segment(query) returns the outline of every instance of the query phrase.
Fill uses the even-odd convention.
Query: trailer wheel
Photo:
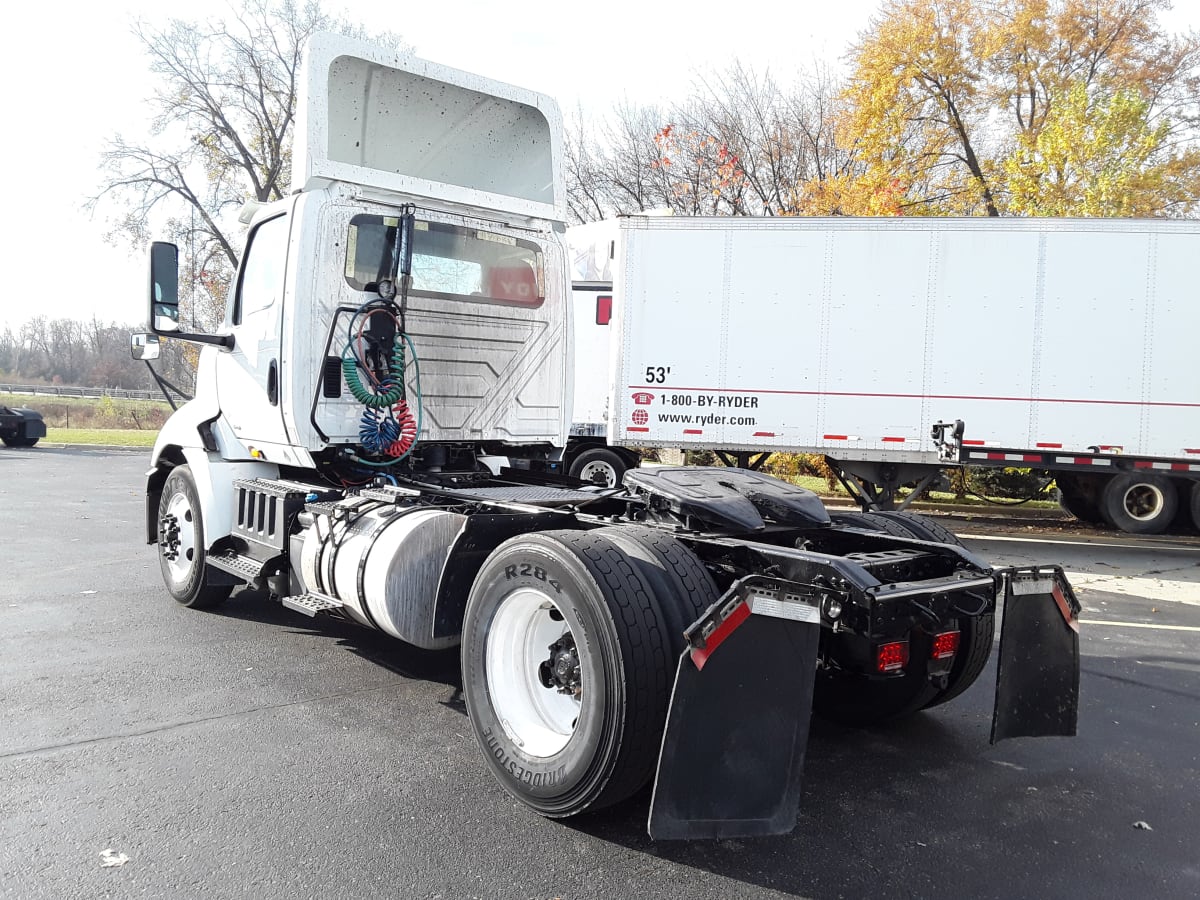
[[[233,585],[209,585],[203,536],[203,518],[193,477],[187,464],[172,469],[164,484],[159,503],[158,540],[160,570],[168,591],[178,602],[189,608],[204,609],[216,607],[232,593]]]
[[[1104,487],[1101,499],[1101,508],[1107,522],[1112,526],[1127,533],[1140,534],[1162,534],[1173,520],[1178,504],[1178,498],[1175,486],[1168,478],[1152,473],[1128,472],[1114,476]]]
[[[1198,530],[1200,530],[1200,481],[1194,481],[1190,487],[1190,513],[1192,525]]]
[[[627,469],[625,462],[618,453],[606,448],[595,448],[582,452],[569,466],[569,475],[584,481],[592,482],[608,488],[619,487],[622,483],[623,476]]]
[[[562,818],[615,803],[637,792],[651,777],[662,737],[674,669],[666,628],[648,586],[626,555],[608,536],[596,532],[556,531],[517,536],[500,545],[485,562],[474,582],[465,612],[462,651],[464,697],[476,737],[495,776],[508,792],[543,815]]]

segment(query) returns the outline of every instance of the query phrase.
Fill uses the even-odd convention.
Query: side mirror
[[[131,336],[131,344],[130,351],[133,359],[148,361],[159,358],[161,350],[161,342],[158,335],[150,333],[135,333]]]
[[[178,261],[178,249],[175,244],[164,242],[152,242],[150,250],[149,321],[152,331],[156,333],[170,333],[179,331]]]

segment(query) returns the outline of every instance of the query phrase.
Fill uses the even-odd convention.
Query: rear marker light
[[[907,641],[892,642],[881,645],[877,648],[877,672],[884,673],[898,671],[904,667],[908,661],[909,655],[909,646]]]
[[[960,635],[960,631],[950,631],[937,634],[934,638],[931,653],[931,659],[940,660],[952,658],[958,650]]]
[[[613,300],[611,296],[602,295],[597,297],[596,316],[596,325],[608,325],[611,320]]]

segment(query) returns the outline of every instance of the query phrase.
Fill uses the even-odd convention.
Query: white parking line
[[[1080,619],[1079,625],[1124,627],[1163,630],[1195,632],[1200,632],[1200,626],[1163,625],[1148,623],[1139,623],[1099,620]]]

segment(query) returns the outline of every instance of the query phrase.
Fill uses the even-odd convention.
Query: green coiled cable
[[[404,393],[405,350],[403,340],[394,341],[391,368],[393,373],[399,373],[392,376],[393,382],[385,391],[374,393],[364,385],[358,371],[358,363],[351,351],[351,345],[347,344],[342,357],[342,370],[346,383],[356,400],[368,408],[375,409],[392,406],[402,398]]]

